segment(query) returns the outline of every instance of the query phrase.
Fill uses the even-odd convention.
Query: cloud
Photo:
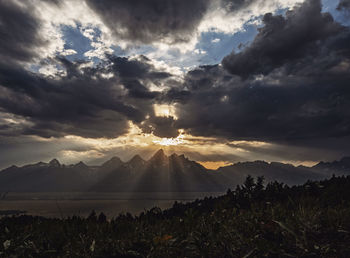
[[[182,0],[153,0],[149,1],[137,0],[115,0],[102,1],[94,0],[87,0],[89,7],[97,13],[105,25],[110,29],[114,36],[116,44],[124,46],[131,45],[153,44],[163,49],[178,49],[183,52],[193,51],[200,37],[200,33],[212,31],[221,32],[232,34],[242,30],[244,24],[257,18],[261,15],[268,11],[274,12],[278,8],[288,8],[298,2],[304,0],[287,0],[265,1],[262,5],[261,1],[253,0],[194,0],[190,1]]]
[[[269,12],[274,13],[279,10],[288,9],[294,6],[295,4],[303,2],[305,0],[274,0],[270,1],[248,0],[219,0],[215,1],[211,1],[212,5],[199,26],[199,32],[217,32],[231,35],[244,30],[244,25],[251,24],[260,25],[260,17]]]
[[[14,1],[7,1],[5,0],[0,2],[0,62],[28,61],[36,56],[35,48],[45,43],[39,34],[40,22],[31,10],[34,8],[29,4],[28,5],[18,4]]]
[[[149,90],[148,85],[151,81],[155,85],[171,76],[166,72],[156,69],[146,57],[132,58],[124,58],[113,56],[109,56],[107,61],[95,67],[84,66],[84,61],[71,62],[63,57],[59,57],[51,61],[62,67],[66,73],[52,77],[45,77],[30,72],[16,65],[0,64],[0,108],[2,112],[16,115],[27,121],[16,126],[16,128],[23,126],[23,131],[16,130],[15,133],[35,135],[46,137],[61,137],[67,135],[76,135],[94,138],[105,137],[110,138],[117,137],[127,132],[129,127],[129,121],[139,124],[145,120],[147,116],[154,117],[153,103],[160,93]]]
[[[179,132],[175,125],[176,120],[172,117],[170,117],[153,116],[141,125],[144,132],[153,133],[155,136],[163,138],[174,138],[178,136]]]
[[[209,0],[194,0],[190,1],[182,0],[152,0],[148,1],[138,0],[119,0],[115,1],[111,0],[106,1],[88,0],[89,6],[98,13],[105,23],[113,32],[116,38],[126,39],[142,43],[149,43],[161,41],[171,43],[188,42],[195,32],[199,23],[206,12],[210,2]]]
[[[348,10],[346,9],[350,10],[350,0],[340,0],[339,4],[337,8],[339,10]]]
[[[350,29],[335,22],[330,14],[322,13],[320,0],[309,0],[283,15],[266,14],[263,18],[263,23],[255,39],[239,53],[232,53],[223,60],[221,64],[196,67],[187,74],[145,56],[120,57],[112,55],[102,47],[98,52],[100,63],[81,61],[72,61],[63,56],[53,57],[56,47],[49,51],[51,57],[41,61],[42,66],[38,73],[26,70],[20,61],[30,61],[38,56],[44,56],[40,50],[47,42],[40,33],[46,33],[41,27],[42,18],[49,25],[50,16],[58,7],[62,7],[66,15],[56,14],[54,24],[60,24],[65,18],[70,26],[75,26],[73,1],[56,1],[56,5],[48,5],[50,12],[39,19],[24,6],[0,0],[1,14],[0,33],[8,38],[0,37],[0,142],[11,139],[22,139],[35,136],[33,142],[56,136],[57,144],[68,135],[81,136],[75,140],[81,142],[94,138],[96,147],[102,138],[118,139],[118,146],[111,150],[95,150],[100,154],[112,155],[116,150],[126,156],[124,147],[137,137],[138,141],[131,147],[136,154],[139,148],[160,148],[156,145],[145,147],[142,134],[152,134],[159,137],[177,138],[178,134],[214,138],[213,143],[177,146],[178,150],[190,154],[198,152],[197,158],[204,161],[233,161],[263,157],[267,159],[283,158],[297,160],[305,158],[313,161],[324,154],[327,147],[331,149],[327,157],[349,153],[349,149],[344,140],[350,138],[350,90],[348,86],[350,79]],[[89,0],[89,5],[101,17],[93,17],[92,29],[105,27],[98,22],[101,18],[117,38],[130,40],[139,43],[154,43],[160,41],[171,44],[187,40],[199,31],[210,10],[207,1],[135,1],[136,5],[129,1],[106,1],[100,2]],[[238,10],[253,10],[254,15],[261,13],[258,1],[220,1],[224,15],[243,15]],[[157,105],[172,106],[172,113],[165,116],[154,111]],[[87,152],[91,146],[76,150],[76,145],[59,149],[66,153]],[[257,141],[272,144],[266,147],[227,142],[242,141]],[[84,15],[82,31],[88,33],[90,11]],[[125,136],[133,127],[140,129],[130,139]],[[0,144],[0,150],[6,153],[6,146]],[[274,6],[280,1],[271,1],[268,6]],[[155,14],[156,3],[162,12]],[[341,1],[339,7],[344,8],[346,1]],[[302,154],[289,154],[288,149]],[[90,9],[83,6],[79,12]],[[219,157],[216,152],[226,153]],[[108,35],[104,29],[101,35]],[[218,27],[225,25],[212,24]]]
[[[313,53],[317,55],[317,51],[320,41],[324,40],[333,35],[338,34],[342,27],[334,21],[331,15],[327,13],[321,13],[321,5],[320,0],[309,0],[301,5],[286,13],[286,17],[279,15],[274,16],[270,13],[264,15],[263,20],[264,25],[259,31],[253,42],[241,52],[237,53],[233,52],[222,61],[224,67],[230,72],[245,78],[255,74],[268,74],[274,69],[283,65],[286,61],[290,62],[293,61],[297,62],[305,56]]]
[[[320,1],[312,0],[286,13],[286,17],[268,14],[264,18],[265,24],[250,46],[238,54],[233,53],[223,60],[223,65],[197,67],[186,75],[183,89],[173,90],[169,98],[177,99],[177,117],[176,126],[193,135],[219,137],[234,140],[252,140],[290,144],[310,144],[310,139],[321,141],[327,138],[341,138],[350,135],[350,91],[348,84],[350,77],[350,28],[344,27],[333,21],[332,17],[328,14],[321,13]]]

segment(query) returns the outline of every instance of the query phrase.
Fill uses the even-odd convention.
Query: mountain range
[[[207,192],[216,192],[225,191],[229,188],[233,188],[238,184],[242,184],[248,174],[254,177],[264,176],[267,182],[276,180],[291,185],[304,183],[308,180],[316,180],[326,178],[335,175],[350,175],[350,157],[345,157],[339,161],[329,162],[321,162],[312,167],[298,166],[275,162],[256,161],[252,162],[241,162],[214,170],[207,169],[198,163],[190,160],[183,155],[173,154],[167,157],[163,150],[159,150],[147,161],[136,155],[131,160],[124,162],[116,156],[99,166],[88,166],[82,162],[72,165],[63,165],[56,158],[47,163],[41,162],[20,167],[12,166],[0,171],[0,191],[25,192],[72,192],[77,191],[82,192],[86,191],[93,192],[130,192],[134,191],[143,192],[194,192],[198,191]]]

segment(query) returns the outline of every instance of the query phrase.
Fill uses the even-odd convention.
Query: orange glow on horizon
[[[216,161],[218,162],[212,161],[206,161],[204,162],[197,162],[199,163],[206,168],[209,169],[215,170],[221,167],[223,167],[228,166],[234,164],[226,161]]]

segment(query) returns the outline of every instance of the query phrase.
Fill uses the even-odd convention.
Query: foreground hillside
[[[103,214],[97,216],[93,213],[87,218],[76,217],[60,219],[52,219],[26,216],[1,218],[0,223],[0,257],[350,257],[350,177],[333,177],[327,181],[309,182],[301,186],[290,187],[278,182],[270,183],[264,188],[262,177],[255,180],[248,176],[245,183],[234,191],[228,191],[226,195],[216,198],[207,198],[186,204],[175,203],[173,208],[164,211],[154,208],[135,217],[126,213],[108,221]]]

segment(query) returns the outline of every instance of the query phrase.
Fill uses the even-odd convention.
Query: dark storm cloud
[[[46,2],[50,4],[59,5],[61,4],[63,0],[40,0]]]
[[[258,30],[260,31],[250,46],[246,47],[242,52],[238,53],[233,52],[228,56],[224,58],[222,62],[225,68],[233,74],[241,76],[245,78],[255,74],[267,74],[286,63],[291,61],[298,62],[299,59],[304,59],[305,55],[318,55],[319,46],[320,42],[337,33],[341,30],[341,26],[335,22],[330,14],[326,13],[321,13],[321,5],[320,0],[308,0],[299,7],[287,12],[285,17],[280,15],[275,16],[269,13],[263,17],[264,26]]]
[[[109,56],[110,60],[113,62],[113,66],[117,72],[122,78],[126,80],[133,79],[151,79],[154,81],[172,76],[165,72],[156,71],[151,69],[151,64],[149,64],[150,60],[145,56],[141,55],[136,59],[131,59],[123,57]]]
[[[168,0],[108,0],[104,1],[94,0],[86,0],[90,7],[101,17],[104,22],[112,31],[117,39],[124,39],[131,40],[138,43],[150,43],[164,41],[170,44],[189,41],[197,30],[200,23],[208,11],[212,8],[222,8],[227,12],[237,12],[253,3],[258,1],[256,0]],[[217,7],[214,3],[218,3]]]
[[[0,0],[0,62],[28,61],[37,54],[32,49],[44,43],[38,32],[39,31],[40,23],[31,11],[32,10],[31,6],[24,7],[17,4],[13,1],[7,0]]]
[[[264,15],[265,24],[251,45],[240,54],[232,54],[223,60],[224,66],[207,66],[198,68],[188,73],[186,77],[184,90],[189,90],[186,99],[181,98],[184,94],[178,90],[178,97],[183,104],[179,104],[177,115],[179,119],[176,123],[177,128],[183,128],[192,135],[222,137],[234,140],[256,140],[289,144],[294,143],[303,144],[312,139],[315,141],[333,137],[341,138],[350,135],[350,35],[349,28],[343,27],[335,22],[329,14],[321,14],[320,1],[310,0],[299,7],[287,13],[286,18],[280,16]],[[257,77],[249,75],[260,73],[265,74]]]
[[[142,0],[109,0],[105,1],[93,0],[87,0],[88,5],[98,13],[105,23],[113,32],[117,38],[132,40],[141,43],[146,43],[157,42],[161,40],[166,39],[172,43],[188,41],[196,30],[199,23],[206,12],[210,2],[209,0],[150,0],[146,1]]]
[[[176,124],[180,128],[185,128],[189,133],[194,135],[224,137],[234,140],[254,140],[278,142],[294,142],[313,138],[321,139],[325,137],[342,137],[350,134],[350,90],[346,82],[350,79],[348,74],[343,77],[343,81],[338,79],[336,74],[327,76],[322,76],[318,79],[301,77],[269,78],[259,82],[251,82],[228,84],[218,79],[216,88],[207,88],[203,87],[195,91],[193,90],[189,101],[182,105],[178,105],[178,115],[179,119]],[[278,85],[274,85],[273,79],[279,80]]]
[[[154,116],[153,104],[158,93],[149,91],[146,85],[149,80],[156,84],[169,77],[167,73],[157,71],[147,59],[141,56],[138,60],[110,56],[108,61],[94,68],[81,68],[82,62],[72,62],[62,58],[57,59],[58,63],[65,68],[67,75],[56,78],[49,78],[29,72],[16,65],[0,64],[0,108],[3,113],[9,113],[26,118],[28,122],[23,125],[22,134],[38,135],[43,137],[60,136],[71,134],[86,137],[116,137],[127,132],[128,126],[128,120],[138,124],[145,120],[147,116]],[[113,78],[105,78],[104,74],[113,74]],[[19,133],[18,129],[13,133]],[[6,128],[0,131],[4,132]]]
[[[350,11],[350,0],[340,0],[339,4],[337,8],[339,10],[346,10],[346,9]]]
[[[126,58],[111,56],[110,57],[111,62],[113,63],[112,68],[116,72],[124,86],[127,88],[130,96],[135,98],[144,99],[153,99],[160,95],[156,92],[150,92],[147,87],[140,82],[140,80],[146,80],[150,81],[155,84],[159,84],[163,80],[171,77],[171,74],[164,72],[152,70],[152,65],[148,64],[150,60],[146,57],[141,55],[138,60],[131,60]]]
[[[176,122],[174,118],[172,117],[165,117],[153,116],[143,123],[141,127],[142,128],[144,132],[151,133],[151,132],[156,136],[163,138],[174,138],[178,136],[179,134],[178,129],[176,129],[175,122]]]
[[[64,68],[67,75],[58,75],[54,79],[29,72],[15,63],[0,62],[0,135],[11,135],[30,134],[45,137],[54,136],[58,137],[70,134],[86,137],[117,137],[127,131],[130,120],[145,132],[154,134],[160,137],[177,137],[179,129],[185,129],[188,133],[198,136],[211,136],[227,140],[253,140],[275,142],[282,144],[313,144],[320,139],[348,137],[350,133],[350,30],[336,23],[329,14],[321,13],[320,0],[308,0],[302,5],[289,12],[284,16],[265,14],[264,24],[252,44],[240,53],[233,53],[223,60],[223,65],[201,66],[187,73],[183,84],[177,83],[167,84],[173,75],[166,72],[157,70],[147,57],[127,58],[108,56],[107,61],[96,66],[82,68],[85,62],[71,61],[61,57],[50,61]],[[159,15],[157,19],[151,21],[132,35],[135,39],[149,41],[152,35],[156,41],[160,37],[176,37],[182,33],[181,24],[175,26],[171,31],[163,21],[163,15]],[[153,104],[176,104],[178,121],[172,117],[157,117],[153,109]],[[120,12],[125,12],[131,6],[130,2],[114,1],[115,5],[106,10],[106,18]],[[158,1],[142,1],[130,14],[141,12],[141,7],[148,11]],[[14,114],[14,120],[23,118],[26,122],[7,124],[8,118],[1,119],[2,114]],[[149,84],[158,86],[171,85],[170,89],[164,92],[156,92],[149,90]],[[111,2],[91,2],[91,6],[102,12]],[[159,8],[167,8],[174,5],[175,1],[163,1]],[[159,27],[155,26],[154,35],[149,31],[154,23],[159,23]],[[251,1],[237,1],[238,5],[243,6]],[[184,2],[177,2],[177,8],[183,8]],[[1,49],[1,56],[10,55],[10,50],[7,54]],[[200,1],[187,1],[190,6]],[[121,26],[126,22],[121,14]],[[149,17],[140,16],[139,22]],[[178,15],[178,11],[174,11],[173,18]],[[127,31],[137,27],[126,27]],[[115,17],[109,22],[117,22]],[[29,37],[27,44],[32,45]],[[115,75],[110,78],[104,75]]]

